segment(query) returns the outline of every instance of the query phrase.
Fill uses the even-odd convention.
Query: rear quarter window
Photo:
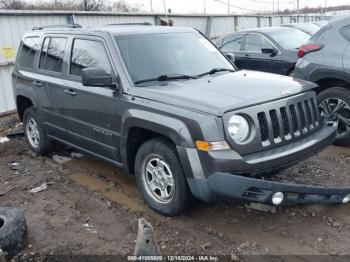
[[[343,36],[343,37],[349,41],[350,41],[350,25],[343,27],[340,31],[340,32]]]
[[[19,63],[18,61],[19,66],[29,68],[33,68],[34,61],[36,50],[40,49],[39,48],[40,43],[39,42],[39,37],[28,37],[23,40],[22,46],[19,57]]]

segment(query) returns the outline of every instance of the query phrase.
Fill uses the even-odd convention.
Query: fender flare
[[[311,81],[316,83],[321,80],[323,79],[330,78],[338,79],[347,83],[349,83],[350,79],[346,79],[343,74],[335,70],[324,69],[316,68],[310,74],[310,79]]]
[[[38,103],[37,98],[35,91],[31,88],[26,87],[21,85],[17,85],[16,87],[15,94],[15,99],[16,105],[17,107],[17,102],[18,96],[22,96],[27,98],[30,99],[33,104],[34,107],[37,107]]]
[[[177,146],[194,147],[193,139],[185,123],[176,118],[153,112],[145,111],[137,109],[129,109],[125,114],[123,118],[122,125],[121,136],[127,140],[128,134],[130,129],[136,127],[143,128],[160,134],[164,136],[169,138]]]

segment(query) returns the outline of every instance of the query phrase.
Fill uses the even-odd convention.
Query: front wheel
[[[343,146],[350,145],[350,90],[344,88],[338,87],[334,87],[325,90],[318,95],[317,99],[321,114],[328,120],[333,121],[338,121],[337,137],[336,138],[335,145]]]
[[[138,187],[145,201],[152,209],[161,214],[168,216],[175,216],[184,212],[188,206],[191,198],[191,196],[183,170],[174,146],[166,140],[161,138],[157,138],[148,141],[141,145],[141,146],[137,153],[135,163],[135,174]]]

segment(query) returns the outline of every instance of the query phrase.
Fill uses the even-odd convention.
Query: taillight
[[[302,45],[299,49],[297,54],[298,58],[302,58],[305,54],[316,51],[320,50],[322,47],[321,45],[315,44],[305,44],[307,45]]]

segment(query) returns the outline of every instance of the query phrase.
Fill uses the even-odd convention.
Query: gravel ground
[[[62,149],[46,157],[38,156],[29,151],[23,139],[19,138],[0,145],[0,199],[1,205],[13,206],[23,210],[26,216],[29,229],[29,238],[27,248],[14,260],[27,260],[42,255],[129,255],[133,253],[137,231],[137,222],[140,217],[144,217],[153,224],[161,252],[166,255],[227,255],[234,260],[245,255],[289,255],[293,256],[327,254],[350,254],[350,227],[349,205],[314,205],[278,208],[276,215],[251,209],[242,204],[233,203],[206,204],[196,200],[189,212],[177,218],[165,218],[151,211],[142,201],[132,178],[115,167],[92,157],[74,155],[70,161],[60,164],[57,156],[72,157],[71,151]],[[350,148],[342,148],[332,146],[317,155],[282,172],[277,179],[320,185],[350,185]],[[30,189],[42,185],[45,181],[49,187],[42,192],[30,193]],[[10,167],[13,162],[20,164],[14,170]]]

